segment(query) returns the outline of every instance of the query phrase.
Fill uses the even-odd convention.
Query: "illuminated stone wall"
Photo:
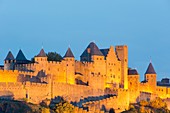
[[[112,45],[108,50],[107,55],[103,56],[92,55],[92,62],[85,62],[77,61],[73,58],[65,58],[60,62],[51,61],[47,61],[47,57],[35,57],[36,63],[26,64],[20,64],[16,65],[14,71],[0,70],[0,97],[6,96],[10,94],[16,99],[27,98],[29,102],[38,103],[47,98],[51,99],[57,96],[63,96],[66,100],[71,101],[78,101],[82,98],[85,98],[89,96],[98,96],[106,94],[115,94],[116,97],[108,99],[101,101],[101,103],[105,104],[110,107],[113,106],[117,109],[123,106],[123,108],[127,108],[129,103],[134,103],[140,101],[141,99],[153,98],[156,96],[163,98],[170,98],[170,88],[156,86],[156,75],[150,74],[145,75],[146,81],[140,83],[139,79],[139,75],[128,75],[128,50],[127,46],[116,46],[115,49]],[[45,76],[40,78],[42,79],[38,82],[46,82],[44,83],[30,83],[31,79],[39,75],[40,71],[41,72],[45,73]],[[81,80],[83,84],[76,84],[76,79]]]

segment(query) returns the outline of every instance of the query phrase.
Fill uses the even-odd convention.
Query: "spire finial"
[[[70,49],[70,44],[68,46]]]
[[[42,50],[43,48],[43,41],[42,43]]]
[[[152,63],[152,59],[150,55],[150,63]]]

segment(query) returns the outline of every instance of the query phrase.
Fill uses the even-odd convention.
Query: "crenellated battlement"
[[[153,95],[153,96],[157,95],[162,98],[170,98],[170,88],[156,86],[156,78],[149,74],[148,75],[146,81],[139,83],[139,75],[134,75],[137,73],[128,72],[128,49],[126,45],[120,45],[104,49],[99,49],[96,44],[92,42],[83,53],[81,56],[81,61],[74,60],[74,56],[70,49],[67,53],[66,58],[60,62],[61,61],[47,61],[47,57],[43,49],[41,51],[35,59],[36,63],[31,63],[28,61],[15,62],[6,61],[4,65],[4,70],[0,70],[0,95],[5,94],[11,93],[16,98],[27,98],[29,101],[37,103],[47,98],[51,99],[57,96],[63,96],[68,101],[74,101],[74,102],[82,100],[85,98],[91,97],[95,99],[91,101],[88,104],[102,107],[102,105],[106,105],[106,109],[112,108],[121,109],[128,108],[130,102],[135,103],[140,96],[140,92],[144,98],[147,96]],[[113,95],[108,97],[104,95]],[[92,108],[88,111],[93,111]],[[154,68],[150,71],[153,72]],[[96,98],[98,95],[100,98]],[[51,77],[45,76],[50,75]]]
[[[83,61],[84,62],[80,62],[85,66],[90,66],[91,64],[91,66],[95,63],[91,62],[87,62]]]
[[[121,88],[117,90],[120,92],[128,92],[128,89],[123,89]]]
[[[35,73],[36,72],[24,71],[18,71],[19,74],[30,75],[34,75]]]
[[[63,62],[55,61],[49,61],[47,62],[51,65],[61,65],[62,63]]]
[[[17,67],[35,67],[33,66],[37,65],[37,63],[31,63],[27,64],[20,64],[14,65]]]
[[[0,70],[0,73],[18,73],[18,70]]]
[[[17,93],[18,90],[22,90],[24,85],[25,84],[19,83],[11,83],[13,82],[3,83],[1,81],[0,85],[0,89],[1,91],[5,90],[9,91],[13,90],[11,91],[16,91]]]

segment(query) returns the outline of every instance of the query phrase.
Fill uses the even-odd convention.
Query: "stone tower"
[[[14,70],[14,68],[15,60],[13,55],[11,51],[10,50],[7,56],[4,61],[4,70]]]
[[[117,56],[121,62],[121,69],[122,73],[121,76],[122,74],[121,78],[121,82],[122,86],[124,89],[128,89],[128,47],[125,45],[121,46],[116,46],[116,52]]]
[[[156,79],[157,75],[151,62],[150,63],[145,74],[145,81],[149,84],[151,92],[155,92],[157,83]]]
[[[37,56],[35,58],[35,62],[42,63],[47,61],[47,57],[45,51],[44,53],[44,49],[41,49],[41,50]]]
[[[105,75],[106,73],[106,67],[105,58],[103,54],[94,42],[91,42],[87,47],[80,57],[82,62],[92,62],[93,64],[93,68],[89,69],[91,72],[92,73],[100,75]]]
[[[75,83],[75,76],[74,78],[75,74],[75,59],[73,54],[70,48],[69,47],[63,58],[65,63],[65,70],[66,74],[65,72],[66,76],[66,83],[73,84]]]
[[[35,56],[35,62],[39,64],[39,66],[35,68],[37,68],[36,72],[37,70],[38,72],[41,71],[45,71],[47,69],[47,65],[48,61],[47,63],[47,57],[45,51],[44,53],[44,49],[41,49],[41,50],[37,56]]]

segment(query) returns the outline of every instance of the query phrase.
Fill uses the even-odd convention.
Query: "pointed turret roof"
[[[44,51],[43,47],[40,52],[37,56],[38,57],[47,57],[45,52]]]
[[[64,58],[69,57],[73,57],[74,59],[74,56],[70,48],[69,47],[65,55],[64,54]]]
[[[153,66],[151,62],[150,63],[145,74],[156,74],[156,73]]]
[[[100,50],[105,57],[106,57],[109,51],[109,49],[100,49]]]
[[[16,61],[27,61],[27,60],[21,49],[20,49],[16,57]]]
[[[93,55],[104,56],[97,46],[94,42],[91,42],[86,49],[82,54],[81,57],[86,56],[90,55],[88,54]]]
[[[14,60],[15,59],[11,51],[9,51],[7,56],[6,56],[5,60]]]

